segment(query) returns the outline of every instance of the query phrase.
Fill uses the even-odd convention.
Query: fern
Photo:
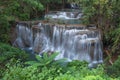
[[[46,53],[43,54],[43,57],[41,57],[38,55],[36,55],[36,57],[37,61],[29,61],[25,63],[32,66],[40,67],[44,66],[48,66],[52,64],[54,65],[65,61],[65,59],[56,60],[55,62],[54,58],[55,60],[55,57],[59,54],[56,52],[50,55],[50,56]]]

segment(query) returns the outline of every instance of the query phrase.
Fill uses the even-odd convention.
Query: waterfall
[[[45,15],[45,19],[49,18],[47,19],[50,21],[46,23],[43,21],[38,21],[40,22],[36,24],[32,24],[35,22],[19,22],[16,27],[17,37],[13,45],[22,49],[32,50],[32,51],[40,54],[41,55],[45,52],[51,53],[54,52],[58,52],[60,53],[55,59],[67,58],[68,61],[75,60],[87,61],[89,63],[89,67],[93,67],[95,65],[103,62],[103,58],[101,34],[99,29],[98,29],[94,26],[90,26],[80,25],[81,21],[81,18],[82,14],[80,10],[76,9],[72,9],[72,11],[67,9],[68,10],[56,11],[52,11]],[[75,6],[73,3],[73,7]]]
[[[16,25],[16,29],[17,37],[14,43],[13,42],[13,46],[16,46],[22,49],[28,48],[31,49],[33,48],[33,41],[32,43],[33,39],[33,36],[32,29],[30,28],[31,27],[25,24],[20,24],[22,23]]]
[[[94,27],[93,28],[84,26],[74,25],[61,25],[55,24],[39,23],[38,25],[30,27],[22,24],[18,24],[17,27],[17,37],[15,43],[14,41],[14,46],[20,47],[21,49],[26,48],[32,49],[35,52],[39,53],[40,55],[44,53],[45,52],[58,52],[60,53],[55,59],[67,58],[69,60],[67,61],[76,60],[87,61],[89,64],[91,66],[95,64],[101,63],[103,62],[102,55],[102,45],[100,31]]]

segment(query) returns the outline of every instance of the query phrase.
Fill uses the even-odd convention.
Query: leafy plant
[[[23,67],[19,64],[17,63],[15,63],[19,65],[16,65],[8,66],[8,69],[5,70],[4,75],[2,79],[5,80],[9,80],[7,79],[12,80],[33,80],[37,79],[36,74],[38,74],[38,72],[37,68],[30,66],[32,67]]]
[[[56,53],[52,54],[49,58],[46,52],[43,56],[43,58],[42,58],[39,56],[38,55],[36,56],[37,60],[38,61],[29,61],[25,63],[30,64],[32,65],[30,66],[22,67],[22,65],[20,65],[20,64],[16,66],[16,64],[12,66],[8,66],[8,68],[5,72],[3,76],[3,79],[5,80],[9,79],[10,80],[14,80],[18,79],[16,80],[22,80],[20,79],[25,80],[33,80],[37,79],[42,80],[53,80],[53,78],[59,75],[60,73],[61,75],[61,69],[60,65],[59,67],[54,64],[61,62],[61,60],[55,61],[54,60],[54,59],[57,55],[59,53]],[[46,61],[43,61],[44,60]],[[50,65],[52,66],[49,66]]]
[[[0,44],[0,78],[2,76],[4,71],[5,71],[6,67],[6,64],[11,63],[9,64],[13,65],[18,61],[22,62],[21,63],[26,61],[27,59],[28,61],[28,54],[24,53],[26,52],[19,49],[13,47],[7,44],[1,43]]]
[[[8,36],[9,30],[10,32],[8,25],[9,27],[9,23],[8,20],[7,20],[5,15],[0,15],[0,29],[1,27],[0,32],[0,42],[3,42],[8,43],[9,39],[9,34]],[[1,12],[1,14],[2,14],[2,13]]]
[[[26,64],[33,65],[37,67],[39,66],[39,67],[43,66],[47,66],[46,67],[52,64],[56,64],[60,62],[62,62],[66,59],[56,60],[57,61],[54,60],[55,58],[58,54],[57,52],[50,55],[50,57],[47,53],[43,53],[43,56],[41,57],[38,55],[36,55],[36,57],[37,61],[30,61],[26,62]]]
[[[117,60],[116,60],[114,64],[113,62],[113,65],[107,67],[107,72],[110,76],[115,77],[119,77],[120,69],[120,64],[119,66],[120,62],[120,55]]]
[[[54,67],[46,68],[48,67],[43,67],[40,69],[34,66],[23,67],[20,65],[15,66],[17,65],[12,65],[14,66],[9,66],[8,68],[4,73],[2,80],[9,80],[7,79],[12,80],[17,80],[15,79],[20,80],[53,80],[54,78],[55,77],[59,75],[60,74],[56,71],[58,70],[60,70]]]
[[[66,68],[60,67],[62,66],[56,67],[56,65],[49,66],[45,67],[47,66],[38,67],[34,66],[34,64],[30,66],[23,67],[22,65],[18,64],[16,64],[12,66],[8,66],[8,69],[5,70],[4,74],[2,79],[5,80],[17,80],[15,79],[20,80],[36,80],[34,79],[39,80],[92,80],[90,79],[95,80],[117,80],[117,79],[119,80],[119,78],[112,78],[110,77],[106,74],[105,73],[104,69],[102,65],[100,65],[95,69],[89,69],[89,68],[85,66],[86,67],[81,67],[81,69],[76,68],[76,66],[73,70],[73,63],[74,64],[72,61],[72,66],[66,66]],[[82,66],[84,63],[85,62],[81,63],[83,62],[80,63],[82,64],[78,63]],[[70,69],[71,67],[72,69]],[[64,71],[66,72],[63,72]]]
[[[67,66],[70,67],[76,67],[77,70],[79,67],[79,69],[85,67],[87,67],[88,63],[85,61],[73,60],[73,61],[68,63]]]
[[[28,54],[25,53],[25,51],[23,51],[19,49],[18,49],[6,44],[0,43],[1,47],[0,45],[0,64],[6,64],[10,59],[15,58],[16,60],[20,59],[22,61],[26,61],[28,58]]]
[[[119,51],[120,42],[119,44],[120,40],[120,28],[115,29],[113,32],[112,30],[111,36],[113,37],[112,39],[113,43],[112,46],[112,50],[115,54],[115,50],[117,53],[117,49]]]

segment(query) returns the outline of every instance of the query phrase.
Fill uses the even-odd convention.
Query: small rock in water
[[[52,51],[48,51],[47,54],[48,52],[48,56],[49,56],[55,52]]]

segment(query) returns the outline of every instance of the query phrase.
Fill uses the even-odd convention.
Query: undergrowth
[[[120,57],[112,66],[108,66],[106,70],[105,65],[102,64],[97,67],[98,68],[89,69],[88,67],[88,63],[84,61],[81,61],[75,60],[71,62],[66,62],[65,59],[59,60],[54,60],[58,53],[55,53],[49,56],[46,52],[45,54],[44,52],[43,57],[36,55],[36,60],[28,60],[28,58],[27,53],[23,51],[5,44],[1,43],[0,50],[0,65],[1,63],[0,70],[0,79],[5,80],[119,80],[120,78],[119,74],[120,68],[119,64],[120,60]]]

